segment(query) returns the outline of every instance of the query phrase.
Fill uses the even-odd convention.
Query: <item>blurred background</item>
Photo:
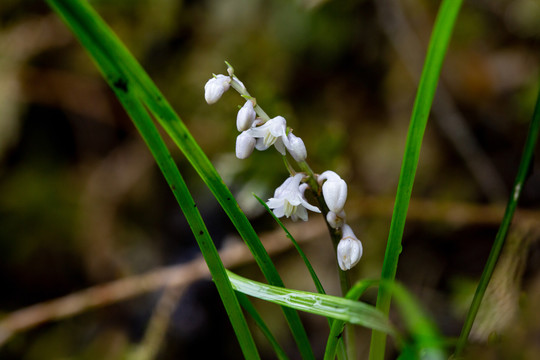
[[[3,0],[0,4],[0,287],[0,359],[176,359],[205,358],[236,359],[242,356],[214,286],[207,276],[196,276],[174,288],[154,277],[152,291],[142,287],[121,299],[105,288],[91,309],[86,295],[75,313],[55,321],[56,312],[46,307],[33,312],[13,312],[111,281],[197,261],[199,251],[179,207],[139,135],[85,51],[43,1]],[[276,151],[256,152],[245,162],[234,157],[236,110],[244,101],[232,90],[211,107],[204,100],[203,86],[213,73],[226,73],[225,59],[233,65],[237,75],[270,116],[283,115],[308,147],[308,162],[316,172],[333,169],[350,184],[346,209],[351,225],[364,244],[364,256],[353,272],[353,279],[379,278],[408,125],[420,70],[439,2],[424,0],[333,1],[315,0],[113,0],[90,2],[135,55],[190,129],[264,239],[283,241],[284,236],[250,193],[267,199],[288,175]],[[465,0],[444,65],[441,82],[425,137],[397,277],[412,291],[446,336],[457,336],[498,227],[517,168],[538,91],[540,55],[540,3],[535,0]],[[471,359],[540,359],[540,317],[535,306],[540,302],[540,178],[538,155],[523,193],[518,212],[478,322],[468,354]],[[170,147],[219,249],[231,249],[239,243],[235,229],[181,153],[169,141]],[[340,294],[333,250],[320,218],[313,213],[308,223],[290,225],[330,294]],[[287,287],[314,291],[312,283],[297,254],[285,246],[273,256]],[[299,356],[277,306],[254,301],[292,359]],[[328,332],[326,319],[301,314],[318,358],[322,356]],[[242,276],[263,280],[248,255],[231,267]],[[370,331],[358,329],[358,348],[362,359],[368,355]],[[275,357],[261,334],[254,330],[264,359]],[[374,303],[376,292],[368,292],[363,300]],[[397,355],[390,349],[388,359]]]

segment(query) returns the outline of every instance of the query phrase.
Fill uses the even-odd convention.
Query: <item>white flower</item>
[[[300,162],[305,160],[307,156],[307,151],[304,143],[302,139],[301,138],[296,136],[292,133],[292,132],[288,134],[289,146],[288,144],[287,149],[296,161]]]
[[[363,249],[361,242],[357,239],[352,230],[347,224],[344,224],[342,228],[343,233],[343,237],[340,241],[337,247],[337,255],[338,263],[340,267],[343,271],[349,270],[358,263],[361,257],[362,257]]]
[[[309,186],[306,184],[299,185],[304,175],[300,173],[290,177],[280,186],[275,190],[274,197],[269,199],[267,202],[268,207],[272,209],[275,215],[279,218],[284,216],[291,217],[294,222],[299,218],[307,222],[308,218],[307,209],[316,212],[320,213],[320,210],[307,202],[304,196],[305,189]]]
[[[237,127],[238,131],[244,131],[250,129],[256,117],[256,112],[255,112],[253,103],[251,100],[247,100],[243,107],[239,111],[237,117]]]
[[[229,89],[231,81],[231,77],[219,74],[215,76],[206,82],[205,87],[205,99],[209,105],[217,102],[221,97],[225,91]]]
[[[333,212],[337,214],[343,210],[347,197],[347,186],[346,182],[339,177],[335,172],[331,171],[324,171],[318,178],[318,182],[321,183],[326,180],[322,186],[322,191],[324,199],[329,209]]]
[[[335,229],[339,228],[343,226],[346,220],[346,215],[344,210],[341,211],[341,212],[337,214],[331,211],[329,211],[326,217],[328,223],[331,227]]]
[[[263,151],[274,145],[279,152],[283,155],[285,155],[285,147],[290,145],[286,133],[286,119],[280,116],[274,118],[269,120],[261,126],[253,127],[251,129],[247,130],[251,136],[257,139],[256,145],[255,146],[257,150]]]
[[[253,151],[255,146],[256,140],[245,131],[237,136],[236,145],[236,155],[238,159],[245,159],[249,157]]]

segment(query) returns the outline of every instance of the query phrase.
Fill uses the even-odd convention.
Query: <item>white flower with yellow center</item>
[[[251,136],[257,139],[255,147],[258,151],[263,151],[274,145],[277,150],[283,155],[287,154],[285,148],[289,146],[289,140],[286,134],[286,120],[282,116],[278,116],[267,121],[263,124],[259,126],[253,127],[247,131]]]
[[[275,215],[279,218],[284,216],[289,217],[294,221],[301,218],[304,222],[308,220],[308,216],[307,209],[320,214],[320,210],[316,207],[308,203],[304,196],[305,189],[309,186],[306,184],[300,184],[301,181],[304,175],[300,173],[290,177],[279,187],[275,190],[274,197],[269,199],[267,202],[268,207],[272,209]]]

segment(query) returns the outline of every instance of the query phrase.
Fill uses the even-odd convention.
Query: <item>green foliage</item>
[[[412,113],[398,186],[394,208],[381,276],[382,281],[393,281],[397,270],[398,259],[402,249],[401,243],[408,209],[418,163],[422,141],[431,107],[439,78],[442,65],[462,0],[443,0],[433,30]],[[373,331],[370,350],[370,360],[384,359],[386,337],[385,334]],[[380,287],[376,307],[388,315],[391,299],[391,293],[384,287]]]
[[[307,312],[340,320],[363,326],[390,334],[395,335],[395,330],[387,318],[373,306],[359,301],[352,301],[348,299],[339,297],[277,287],[247,279],[228,271],[228,274],[234,289],[248,295],[271,302]]]
[[[525,143],[523,152],[514,184],[513,189],[507,204],[504,216],[498,231],[478,285],[457,344],[455,355],[460,356],[466,345],[476,316],[480,307],[482,300],[492,276],[507,236],[517,204],[520,198],[525,182],[530,174],[532,160],[540,131],[540,91],[539,91],[534,111]]]

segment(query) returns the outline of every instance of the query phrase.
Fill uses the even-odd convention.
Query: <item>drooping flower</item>
[[[205,99],[208,104],[214,104],[220,99],[224,92],[228,90],[230,86],[231,81],[231,77],[219,74],[215,76],[206,82],[205,87]]]
[[[255,146],[256,140],[245,131],[237,136],[236,145],[236,155],[238,159],[245,159],[249,157],[253,151]]]
[[[284,216],[291,217],[293,221],[297,221],[297,219],[308,220],[308,216],[307,209],[320,214],[320,210],[316,207],[308,203],[304,196],[305,189],[309,186],[306,184],[300,184],[301,181],[304,175],[300,173],[290,177],[280,186],[275,190],[274,197],[269,199],[267,202],[268,207],[272,209],[275,215],[279,218]]]
[[[274,145],[277,150],[283,155],[285,155],[285,150],[286,146],[289,146],[289,140],[286,134],[286,119],[280,116],[278,116],[265,122],[263,125],[254,127],[246,131],[253,137],[257,139],[255,147],[258,150],[263,151]]]
[[[237,117],[237,127],[238,131],[244,131],[250,129],[256,117],[256,112],[255,112],[253,103],[251,100],[247,100],[243,107],[239,111]]]
[[[335,172],[329,170],[322,173],[318,178],[318,182],[322,184],[322,191],[324,199],[329,209],[333,212],[337,214],[343,210],[347,197],[347,186],[346,182],[339,177]]]
[[[296,136],[295,136],[292,132],[287,135],[289,141],[289,145],[285,147],[287,147],[287,149],[296,161],[300,162],[305,160],[307,156],[307,151],[304,143],[302,139],[301,138]]]
[[[343,236],[338,244],[337,249],[337,257],[338,263],[340,267],[343,271],[349,270],[357,264],[362,256],[363,252],[363,248],[361,243],[354,234],[352,230],[348,224],[344,224],[342,228]]]

